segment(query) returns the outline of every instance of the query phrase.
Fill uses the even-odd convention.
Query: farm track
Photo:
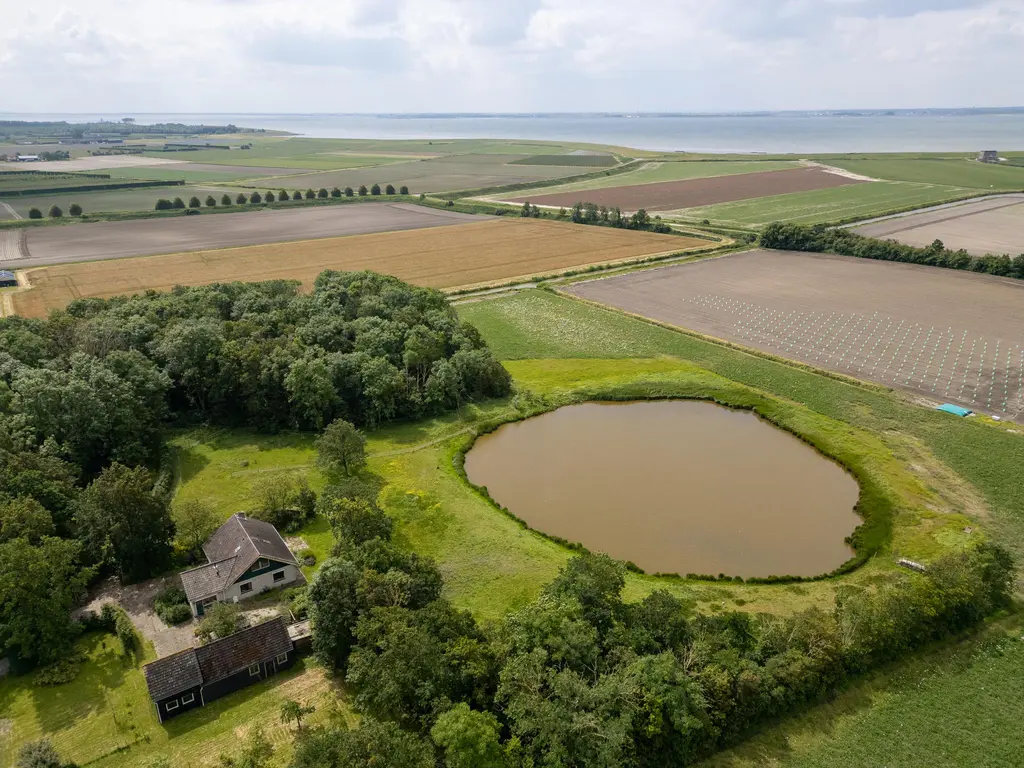
[[[13,220],[22,220],[23,218],[17,211],[6,202],[0,201],[0,207],[7,211],[10,216]]]

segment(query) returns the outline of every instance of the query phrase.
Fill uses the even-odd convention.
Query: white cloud
[[[109,112],[114,111],[318,112],[655,110],[682,111],[1024,104],[1024,2],[1013,0],[646,0],[630,4],[615,0],[178,0],[170,5],[152,0],[92,0],[86,5],[59,0],[0,0],[0,77],[5,111]]]

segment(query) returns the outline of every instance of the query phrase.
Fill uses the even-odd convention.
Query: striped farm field
[[[370,270],[393,275],[418,285],[440,288],[476,286],[554,273],[592,265],[627,261],[707,247],[707,241],[676,236],[538,220],[503,219],[451,226],[142,257],[55,265],[25,271],[30,288],[12,295],[14,312],[25,316],[42,317],[80,297],[107,297],[150,290],[168,290],[177,285],[198,285],[233,281],[298,280],[308,287],[322,270]]]

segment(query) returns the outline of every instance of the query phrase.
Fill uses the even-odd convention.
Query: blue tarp
[[[938,407],[937,410],[952,414],[957,416],[964,417],[971,415],[973,412],[967,409],[951,404],[947,403]]]

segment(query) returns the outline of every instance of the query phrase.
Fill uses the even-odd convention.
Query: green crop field
[[[22,216],[27,218],[29,209],[33,207],[39,208],[45,215],[51,205],[59,205],[67,216],[69,205],[75,202],[81,205],[85,213],[129,211],[152,211],[156,202],[160,198],[172,199],[179,196],[187,203],[191,196],[198,196],[203,202],[210,193],[219,200],[222,194],[229,193],[233,199],[240,190],[219,187],[167,186],[106,191],[56,193],[8,198],[1,198]],[[272,189],[279,189],[275,185]]]
[[[510,161],[514,164],[531,165],[545,165],[591,167],[612,167],[619,164],[615,157],[608,155],[591,155],[541,154]]]
[[[131,167],[105,170],[113,177],[123,179],[182,181],[189,183],[212,183],[240,181],[250,179],[263,179],[272,175],[289,175],[295,173],[295,169],[262,167],[203,164],[177,163],[176,164],[145,167]]]
[[[688,209],[676,213],[686,221],[700,221],[708,219],[715,223],[751,227],[762,227],[774,221],[781,221],[805,224],[823,223],[870,218],[888,213],[950,201],[978,195],[978,189],[906,182],[876,182],[759,198]]]
[[[21,173],[5,170],[0,170],[0,198],[6,192],[19,191],[30,192],[37,189],[49,189],[65,187],[94,186],[123,183],[121,179],[108,178],[102,178],[103,173],[98,173],[94,175],[80,175],[68,173]]]
[[[829,164],[860,174],[880,179],[988,190],[1024,190],[1024,167],[1005,166],[965,159],[913,159],[833,160]]]

